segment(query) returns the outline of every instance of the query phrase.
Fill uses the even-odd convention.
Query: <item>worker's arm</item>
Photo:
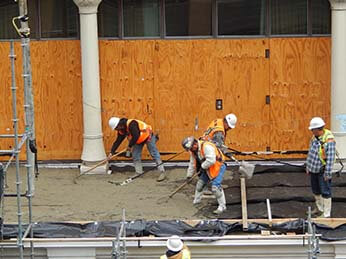
[[[334,164],[336,152],[336,144],[334,140],[330,141],[326,140],[328,141],[325,143],[326,164],[324,174],[324,178],[327,179],[331,179],[332,177],[332,169]]]
[[[129,132],[132,137],[129,143],[128,147],[131,148],[135,145],[137,141],[140,136],[140,131],[139,126],[137,122],[137,121],[134,120],[129,124],[128,129]]]
[[[216,132],[214,133],[212,141],[213,141],[218,148],[222,147],[224,145],[225,137],[223,132],[221,131]]]
[[[196,170],[195,166],[196,162],[196,160],[192,154],[191,153],[189,163],[187,171],[187,176],[185,177],[189,178],[192,177]]]
[[[204,151],[205,161],[202,162],[201,167],[203,169],[207,170],[210,166],[214,165],[216,161],[216,157],[215,150],[211,145],[206,143],[203,147]]]
[[[126,136],[127,135],[122,135],[118,133],[117,138],[113,144],[111,150],[111,154],[109,155],[113,155]]]

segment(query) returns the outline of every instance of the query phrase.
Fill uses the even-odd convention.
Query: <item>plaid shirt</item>
[[[321,144],[321,141],[316,138],[313,138],[310,143],[310,146],[306,162],[306,166],[307,170],[311,173],[319,173],[323,165],[319,157],[319,148]],[[329,178],[333,177],[332,176],[332,170],[335,159],[336,151],[336,143],[334,142],[326,142],[324,145],[326,157],[325,162],[326,160],[326,167],[325,165],[324,175]],[[321,137],[318,138],[321,139]]]

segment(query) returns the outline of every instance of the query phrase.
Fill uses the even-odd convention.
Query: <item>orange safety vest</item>
[[[225,159],[225,157],[221,151],[212,143],[208,141],[204,141],[201,145],[201,149],[200,151],[203,158],[205,158],[204,151],[204,149],[203,148],[206,143],[210,145],[214,148],[216,156],[216,161],[213,165],[208,168],[208,175],[210,179],[213,179],[217,177],[219,173],[221,167],[224,163]]]
[[[226,134],[225,131],[223,121],[223,119],[216,119],[211,122],[201,138],[203,140],[207,141],[211,141],[213,137],[216,132],[221,132],[225,135]]]
[[[129,128],[129,124],[133,121],[135,121],[138,123],[140,132],[140,135],[136,143],[136,144],[140,144],[147,140],[151,135],[152,131],[152,129],[150,125],[148,125],[142,121],[133,119],[128,119],[127,124],[127,131],[128,135],[127,137],[129,141],[132,137],[128,129]]]

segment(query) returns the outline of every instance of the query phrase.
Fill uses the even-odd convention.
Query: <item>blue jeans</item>
[[[322,197],[327,199],[332,197],[331,186],[331,179],[326,181],[324,180],[323,173],[310,173],[311,186],[313,194],[318,195],[322,195]]]
[[[219,172],[217,177],[211,180],[211,185],[216,187],[221,188],[221,184],[223,179],[224,174],[226,170],[226,166],[224,163],[220,168]],[[205,174],[204,171],[199,177],[206,185],[210,180],[210,179],[206,172]]]
[[[154,135],[152,135],[150,141],[146,141],[140,144],[136,144],[133,146],[132,153],[133,161],[136,162],[141,162],[142,151],[145,143],[147,146],[147,148],[151,156],[157,163],[161,163],[160,154],[156,146],[156,136]]]

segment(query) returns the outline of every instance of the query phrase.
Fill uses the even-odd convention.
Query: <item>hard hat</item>
[[[319,117],[313,117],[310,122],[309,129],[309,130],[321,128],[326,125],[325,124],[325,123],[323,119]]]
[[[111,117],[109,120],[109,125],[113,131],[115,128],[116,128],[120,120],[120,118],[116,117]]]
[[[177,252],[181,251],[183,247],[183,243],[179,237],[180,236],[174,235],[172,236],[168,239],[166,244],[167,246],[167,247],[170,251]]]
[[[235,128],[236,122],[237,122],[237,118],[236,115],[235,115],[232,113],[225,116],[225,118],[227,123],[230,128]]]
[[[190,136],[186,138],[182,141],[182,145],[185,150],[190,150],[193,145],[193,143],[195,140],[196,139],[192,136]]]

